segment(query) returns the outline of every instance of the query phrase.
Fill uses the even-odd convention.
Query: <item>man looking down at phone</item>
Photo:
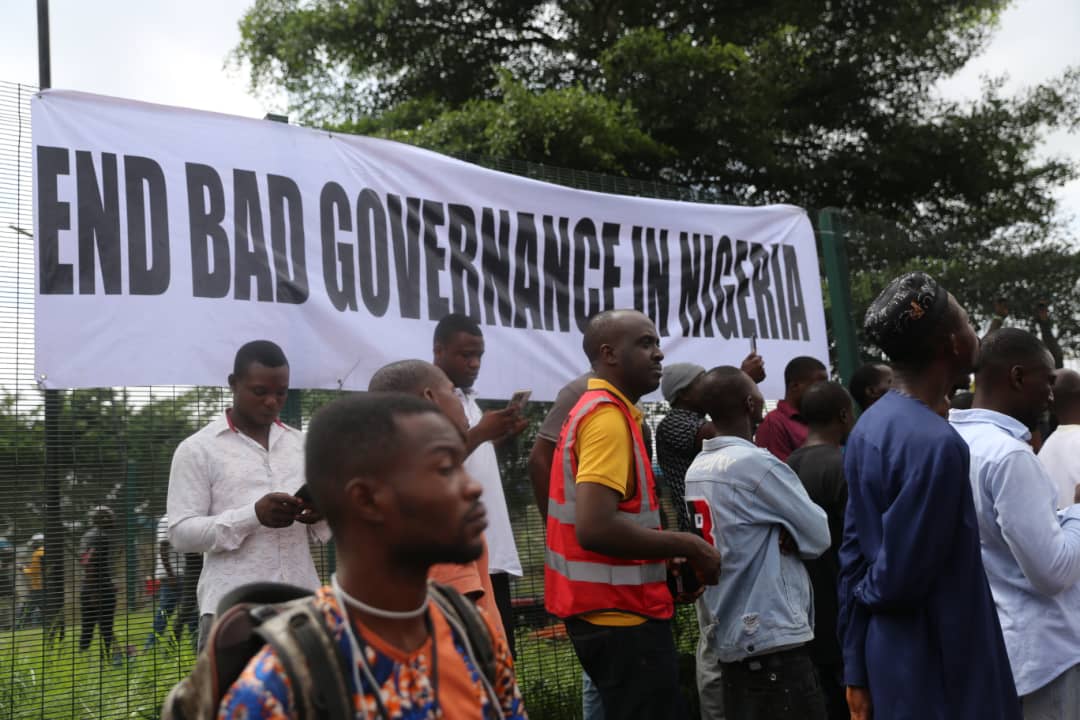
[[[257,581],[282,582],[314,590],[321,585],[309,550],[309,540],[328,541],[331,533],[321,514],[311,505],[293,495],[304,483],[303,433],[284,425],[278,417],[288,394],[289,365],[281,348],[271,341],[259,340],[242,345],[235,356],[233,373],[227,379],[234,398],[232,406],[178,446],[173,456],[167,498],[170,542],[177,551],[206,553],[197,591],[200,616],[199,649],[205,643],[219,600],[234,587]]]
[[[369,383],[368,392],[397,392],[420,397],[435,404],[460,432],[463,439],[467,436],[468,424],[463,408],[454,391],[454,385],[441,369],[423,360],[409,359],[391,363],[376,371]],[[473,601],[487,613],[489,620],[500,633],[504,633],[488,571],[489,553],[486,542],[481,534],[482,551],[477,559],[458,563],[441,563],[430,566],[429,577],[432,581],[450,586]]]
[[[644,315],[631,310],[608,310],[593,317],[586,328],[582,345],[595,374],[564,423],[554,457],[548,504],[545,569],[545,607],[563,620],[582,666],[599,689],[606,719],[687,716],[679,690],[677,657],[670,622],[675,606],[666,582],[669,561],[686,559],[682,572],[696,574],[701,582],[715,584],[720,571],[720,552],[692,533],[661,531],[655,482],[640,429],[641,413],[633,403],[659,386],[663,356],[654,324]]]
[[[701,399],[719,434],[707,440],[686,474],[687,505],[692,509],[694,526],[722,553],[723,572],[717,585],[706,589],[698,603],[700,635],[698,657],[700,676],[723,677],[720,683],[698,687],[704,716],[712,717],[708,709],[718,705],[716,695],[720,694],[727,719],[825,720],[825,700],[806,644],[814,638],[811,581],[802,560],[816,558],[829,548],[830,536],[826,512],[811,500],[795,472],[769,452],[752,444],[753,431],[761,421],[764,399],[753,380],[735,367],[718,367],[704,375]],[[797,552],[785,553],[780,533],[787,532]]]
[[[519,408],[515,406],[483,413],[477,404],[474,385],[478,377],[485,348],[483,335],[479,325],[470,317],[452,312],[440,320],[435,329],[433,347],[434,363],[452,382],[469,424],[466,441],[469,454],[465,464],[467,472],[482,485],[489,523],[485,535],[490,554],[490,578],[496,602],[512,653],[514,652],[514,620],[511,604],[510,575],[521,577],[522,570],[511,525],[494,445],[519,434],[528,426],[528,421],[521,417]]]

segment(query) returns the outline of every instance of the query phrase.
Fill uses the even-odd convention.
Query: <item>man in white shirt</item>
[[[514,650],[514,628],[509,576],[521,577],[522,570],[511,525],[493,442],[500,442],[523,431],[529,422],[520,416],[517,406],[483,413],[476,402],[477,394],[473,387],[478,376],[485,347],[481,329],[475,321],[463,314],[451,313],[440,320],[435,329],[433,351],[435,365],[442,369],[454,384],[456,393],[462,403],[470,427],[467,439],[467,450],[469,454],[464,467],[483,486],[483,501],[487,509],[489,522],[485,534],[490,554],[489,571],[495,598],[512,654]]]
[[[1080,505],[1056,513],[1056,488],[1029,445],[1030,434],[1054,395],[1054,358],[1033,334],[1017,328],[1002,328],[984,338],[979,354],[973,409],[951,411],[949,420],[970,448],[970,475],[984,567],[998,613],[1017,692],[1021,696],[1024,720],[1080,720]]]
[[[221,598],[233,588],[259,580],[286,583],[314,590],[321,586],[309,548],[309,540],[328,541],[331,532],[315,508],[294,495],[304,483],[303,433],[282,424],[278,418],[288,393],[289,367],[282,349],[270,341],[260,340],[244,344],[236,354],[233,373],[228,378],[234,405],[176,448],[171,468],[167,504],[170,543],[179,551],[206,554],[197,592],[200,616],[199,649],[203,646]]]
[[[160,518],[156,528],[155,561],[154,579],[157,584],[157,605],[152,630],[145,643],[145,648],[149,649],[156,643],[157,637],[165,631],[169,617],[176,609],[181,594],[181,557],[171,546],[168,536],[168,518],[166,514]]]
[[[1076,503],[1076,491],[1080,481],[1080,373],[1070,369],[1057,370],[1054,388],[1054,409],[1059,425],[1042,446],[1038,456],[1058,489],[1057,506],[1060,510]]]

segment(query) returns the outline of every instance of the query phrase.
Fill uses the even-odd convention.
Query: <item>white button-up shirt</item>
[[[1039,690],[1080,661],[1080,505],[1056,513],[1057,489],[1026,441],[1031,437],[1026,427],[1013,418],[987,409],[952,410],[948,419],[970,447],[970,478],[977,517],[983,563],[997,609],[1018,694],[1023,696]]]
[[[204,564],[197,591],[200,613],[215,613],[222,597],[232,589],[251,582],[274,581],[317,590],[320,584],[309,547],[310,538],[325,543],[331,536],[325,521],[311,525],[296,522],[285,528],[270,528],[262,525],[255,514],[255,502],[269,492],[295,493],[304,483],[303,433],[278,423],[271,426],[267,450],[250,437],[232,428],[224,413],[201,430],[179,444],[172,460],[167,501],[170,543],[179,551],[205,553]]]
[[[1059,509],[1073,506],[1076,487],[1080,482],[1080,425],[1060,425],[1046,440],[1041,449],[1038,456],[1055,482],[1058,488],[1058,496],[1057,505]]]
[[[488,526],[484,534],[489,550],[489,572],[494,573],[504,573],[521,577],[522,569],[512,529],[494,446],[491,442],[484,442],[471,453],[464,463],[466,471],[483,486],[482,498],[487,512]],[[475,390],[455,388],[455,393],[463,405],[470,427],[475,426],[482,419],[483,413],[477,404]]]

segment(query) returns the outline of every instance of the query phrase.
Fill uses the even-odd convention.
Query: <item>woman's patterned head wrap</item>
[[[925,272],[911,272],[897,278],[890,282],[869,307],[865,316],[864,329],[869,340],[879,347],[894,361],[915,360],[928,347],[926,341],[938,327],[945,316],[948,306],[948,291]]]

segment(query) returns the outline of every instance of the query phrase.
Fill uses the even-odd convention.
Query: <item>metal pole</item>
[[[39,71],[39,89],[46,89],[51,88],[50,34],[49,29],[49,21],[48,0],[38,0],[37,7],[38,47]]]
[[[820,237],[831,308],[833,336],[836,344],[837,367],[842,382],[847,385],[860,361],[855,325],[852,316],[852,305],[850,293],[850,280],[844,236],[840,230],[839,210],[827,208],[820,211],[818,218],[818,232]]]
[[[127,607],[129,611],[135,610],[137,605],[138,591],[136,530],[135,505],[135,492],[136,466],[134,461],[128,459],[127,463],[124,492],[125,562],[125,574]],[[157,554],[156,541],[155,543],[155,555]]]
[[[45,472],[43,489],[45,536],[45,605],[44,612],[45,624],[50,627],[50,639],[56,631],[63,637],[64,627],[63,615],[65,575],[64,561],[65,547],[62,522],[60,513],[61,507],[59,448],[59,425],[62,400],[58,390],[45,390],[44,416],[45,428]],[[39,90],[51,88],[50,36],[48,12],[48,0],[37,0],[37,15],[39,76]]]

